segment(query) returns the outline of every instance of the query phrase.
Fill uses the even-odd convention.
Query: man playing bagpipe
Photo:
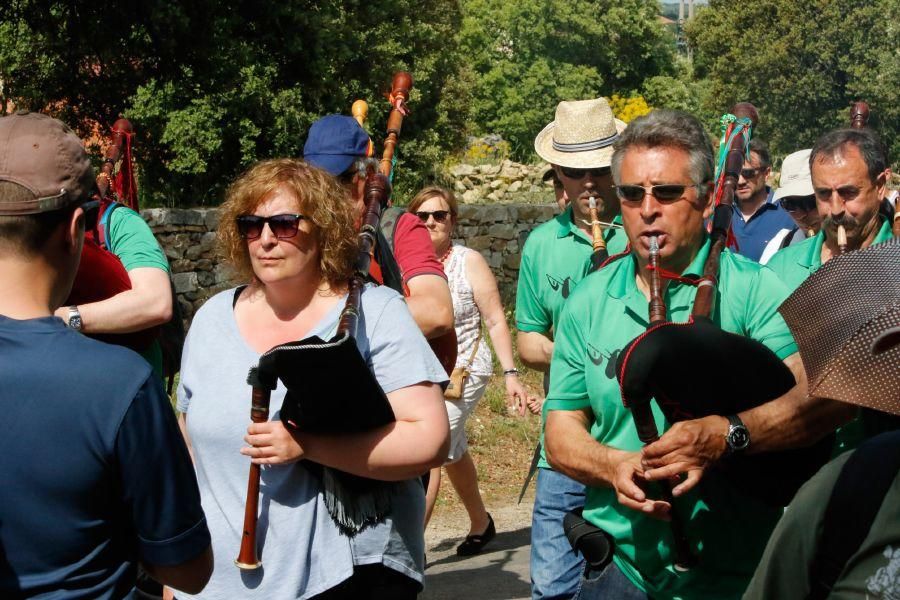
[[[713,153],[705,131],[695,118],[682,112],[659,110],[631,122],[615,145],[611,168],[632,253],[608,264],[581,283],[565,305],[556,333],[545,434],[550,465],[588,486],[583,518],[606,533],[615,549],[613,563],[588,565],[578,598],[735,598],[743,592],[782,509],[718,477],[719,467],[759,453],[810,444],[828,433],[849,415],[831,402],[806,399],[806,380],[794,341],[777,308],[788,292],[771,271],[728,250],[721,252],[717,279],[699,277],[712,247],[703,222],[713,214]],[[598,358],[617,356],[637,337],[648,333],[651,247],[658,258],[657,272],[668,281],[661,294],[671,322],[688,322],[699,284],[717,284],[710,324],[740,340],[751,339],[788,375],[788,392],[751,410],[679,420],[656,442],[643,448],[614,372],[629,358],[619,358],[615,370]],[[722,378],[721,398],[739,393],[751,378],[766,378],[766,373],[744,372],[738,359],[726,369],[698,363],[678,376],[690,384],[706,379]],[[654,404],[651,412],[656,427],[663,430],[672,421]],[[672,519],[683,523],[687,540],[677,540],[666,521]],[[695,560],[675,567],[680,541]],[[660,487],[674,480],[673,501],[658,500]],[[669,356],[687,354],[683,346],[665,349]]]
[[[784,249],[775,254],[768,264],[790,291],[794,290],[827,261],[845,251],[857,250],[892,239],[891,223],[880,211],[889,173],[884,147],[871,129],[840,129],[827,133],[817,141],[810,154],[809,162],[817,209],[823,225],[817,234],[801,243]],[[837,432],[835,455],[855,447],[866,437],[873,432],[862,419],[856,419]]]

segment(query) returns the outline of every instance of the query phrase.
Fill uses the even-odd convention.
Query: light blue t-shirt
[[[251,387],[245,382],[249,368],[256,365],[260,356],[240,336],[233,312],[234,289],[213,296],[195,315],[185,344],[178,395],[178,410],[186,413],[201,496],[211,534],[215,560],[214,575],[198,597],[178,593],[179,598],[277,598],[304,599],[328,590],[351,576],[354,564],[383,564],[421,582],[423,578],[424,536],[424,492],[419,478],[401,483],[401,491],[393,496],[392,513],[384,523],[366,529],[351,540],[340,533],[325,508],[320,481],[308,471],[304,463],[263,467],[257,539],[263,568],[253,571],[241,571],[232,564],[239,551],[250,460],[239,453],[250,418]],[[357,346],[385,393],[426,381],[442,383],[448,378],[412,318],[401,296],[387,287],[368,287],[363,291]],[[309,333],[326,339],[334,335],[343,299]],[[278,420],[285,390],[280,382],[271,395],[270,417]],[[335,393],[340,393],[340,382],[334,382]]]

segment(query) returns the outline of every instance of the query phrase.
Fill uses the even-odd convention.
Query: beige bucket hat
[[[785,197],[800,196],[810,196],[814,194],[814,190],[811,180],[809,161],[811,149],[805,149],[793,153],[784,158],[781,169],[780,183],[773,196],[773,202]]]
[[[615,118],[607,100],[602,98],[588,100],[560,102],[557,106],[554,121],[547,125],[537,136],[534,143],[535,150],[540,157],[552,164],[574,168],[597,168],[609,166],[613,152],[613,144],[626,126],[624,122]]]

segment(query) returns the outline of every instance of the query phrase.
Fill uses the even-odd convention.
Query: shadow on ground
[[[446,539],[429,548],[429,562],[426,572],[425,591],[419,597],[423,600],[445,600],[461,598],[476,598],[480,600],[516,600],[530,597],[530,587],[528,571],[528,560],[530,549],[530,526],[513,531],[499,532],[494,540],[487,545],[481,554],[471,557],[458,557],[455,553],[456,546],[462,541],[462,537]]]

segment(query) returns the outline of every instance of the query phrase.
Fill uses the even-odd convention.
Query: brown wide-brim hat
[[[12,115],[0,117],[0,181],[8,181],[24,187],[34,195],[34,199],[11,202],[0,202],[0,215],[27,215],[57,210],[87,199],[94,186],[93,173],[89,158],[80,139],[63,123],[46,115],[21,111]]]
[[[547,125],[535,138],[534,147],[538,155],[551,164],[574,168],[602,168],[610,165],[613,152],[613,145],[627,124],[615,117],[605,97],[587,100],[560,102],[557,106],[554,121]]]

